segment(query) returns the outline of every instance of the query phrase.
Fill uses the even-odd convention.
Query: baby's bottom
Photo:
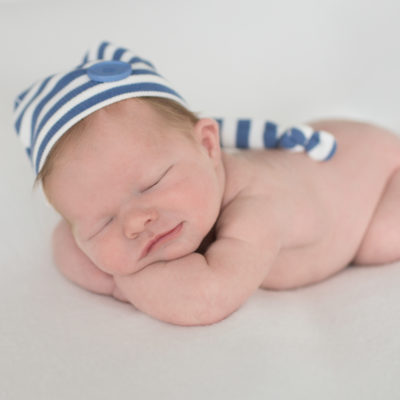
[[[381,264],[393,262],[400,259],[400,168],[393,173],[389,180],[361,244],[353,262],[356,264]]]

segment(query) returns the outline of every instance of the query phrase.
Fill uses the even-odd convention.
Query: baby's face
[[[174,259],[195,251],[214,224],[218,216],[224,191],[224,177],[220,154],[216,123],[211,120],[201,120],[196,124],[191,138],[169,124],[148,104],[134,100],[126,100],[96,112],[89,117],[82,132],[78,132],[67,144],[56,161],[53,170],[46,180],[45,191],[51,203],[71,225],[73,234],[79,246],[99,268],[110,274],[131,274],[156,261]]]

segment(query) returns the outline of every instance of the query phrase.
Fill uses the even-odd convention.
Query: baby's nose
[[[126,213],[124,220],[124,226],[123,224],[124,233],[127,238],[132,239],[136,238],[140,233],[144,231],[146,225],[150,223],[158,218],[158,212],[153,208],[149,208],[145,209],[138,209],[132,210]]]

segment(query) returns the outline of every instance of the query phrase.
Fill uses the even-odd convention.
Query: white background
[[[284,124],[329,116],[356,118],[378,123],[400,133],[400,22],[400,3],[396,0],[249,0],[242,2],[209,0],[127,1],[114,0],[107,2],[92,1],[44,2],[0,2],[0,265],[0,398],[9,399],[244,399],[377,399],[398,399],[400,395],[400,322],[400,264],[374,268],[351,268],[322,284],[301,290],[279,293],[259,291],[235,314],[217,325],[200,328],[174,327],[154,320],[117,301],[85,292],[64,280],[54,268],[49,245],[50,232],[58,217],[44,203],[40,192],[32,192],[33,172],[12,127],[12,104],[16,95],[37,79],[77,65],[88,46],[104,39],[129,48],[152,61],[196,110],[204,115],[270,118]]]

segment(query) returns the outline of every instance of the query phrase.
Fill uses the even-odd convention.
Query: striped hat
[[[73,69],[50,76],[36,83],[17,97],[14,107],[15,128],[23,144],[37,174],[43,166],[50,151],[60,137],[70,128],[79,121],[96,111],[108,105],[128,98],[153,96],[171,99],[187,107],[183,98],[174,90],[166,79],[160,75],[150,62],[139,57],[127,49],[115,46],[107,42],[102,42],[86,53],[82,63]]]
[[[36,175],[41,170],[51,150],[57,141],[68,129],[87,116],[108,105],[128,98],[141,97],[159,97],[171,99],[188,108],[184,100],[157,71],[150,62],[139,57],[127,49],[113,45],[108,42],[102,42],[86,53],[82,63],[73,69],[50,76],[36,83],[17,97],[14,107],[15,128],[33,165]],[[331,158],[336,150],[336,141],[331,134],[321,131],[314,132],[309,126],[296,126],[283,130],[276,124],[267,120],[233,119],[217,119],[220,126],[221,146],[239,148],[283,148],[290,151],[304,151],[314,160],[325,161]]]

